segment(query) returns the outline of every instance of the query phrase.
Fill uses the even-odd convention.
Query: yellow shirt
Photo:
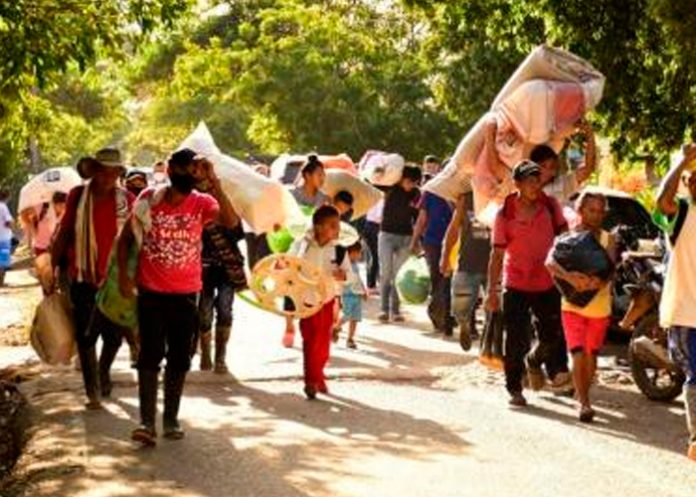
[[[565,299],[562,299],[562,311],[572,312],[587,318],[605,318],[611,315],[612,307],[612,283],[611,281],[601,288],[592,300],[585,307],[580,307],[572,304]],[[602,230],[600,236],[600,242],[603,248],[607,249],[609,245],[610,237],[608,232]]]

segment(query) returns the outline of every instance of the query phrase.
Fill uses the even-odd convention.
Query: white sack
[[[332,198],[340,191],[344,190],[350,192],[353,196],[354,200],[353,207],[353,219],[357,219],[364,216],[383,196],[382,192],[367,182],[343,170],[330,169],[326,171],[326,178],[322,191]]]
[[[392,186],[399,182],[402,178],[403,170],[405,166],[405,161],[402,155],[377,151],[367,151],[360,161],[359,166],[360,175],[370,183],[374,185],[387,187]]]
[[[546,143],[558,151],[562,145],[562,138],[572,131],[560,117],[567,108],[567,96],[575,87],[582,105],[581,114],[595,107],[601,99],[605,78],[586,61],[566,51],[542,45],[534,49],[509,80],[495,99],[490,112],[484,115],[466,135],[457,147],[451,163],[423,188],[451,201],[455,201],[458,196],[473,189],[475,196],[475,208],[478,216],[484,210],[492,211],[512,188],[511,178],[501,179],[492,174],[481,157],[484,141],[485,126],[493,118],[497,124],[496,149],[501,160],[511,169],[519,159],[527,156],[535,144]]]
[[[193,133],[183,141],[179,148],[189,148],[205,156],[213,162],[216,173],[220,179],[222,188],[237,213],[251,228],[257,234],[273,231],[275,226],[285,226],[291,223],[293,219],[300,219],[302,215],[296,201],[283,185],[256,172],[244,163],[234,158],[221,153],[214,141],[206,125],[202,121]]]
[[[67,194],[72,188],[81,184],[82,180],[75,168],[65,167],[47,169],[46,170],[32,177],[20,190],[18,206],[18,213],[28,208],[50,202],[54,192],[62,192]]]

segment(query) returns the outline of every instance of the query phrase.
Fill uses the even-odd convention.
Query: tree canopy
[[[222,149],[240,156],[316,150],[325,153],[349,152],[356,159],[368,148],[398,151],[414,161],[428,153],[446,156],[486,109],[502,85],[534,46],[544,43],[565,48],[589,60],[608,77],[604,99],[591,118],[618,158],[651,155],[661,159],[693,132],[695,80],[690,69],[696,53],[696,13],[687,3],[664,0],[603,0],[591,5],[581,0],[469,0],[463,3],[440,0],[369,1],[365,0],[133,0],[114,2],[91,0],[21,0],[0,4],[0,39],[5,49],[0,58],[0,173],[3,181],[14,174],[26,175],[29,152],[38,152],[44,165],[66,165],[108,143],[122,147],[135,164],[148,164],[170,152],[202,119],[206,121]]]

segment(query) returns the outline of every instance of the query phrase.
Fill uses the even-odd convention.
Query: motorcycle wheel
[[[659,327],[657,312],[653,312],[641,319],[633,332],[629,346],[629,360],[633,378],[640,391],[650,400],[662,402],[670,402],[680,395],[686,377],[680,372],[654,366],[643,360],[632,352],[632,341],[640,336],[654,337]]]

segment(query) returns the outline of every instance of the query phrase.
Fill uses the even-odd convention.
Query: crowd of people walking
[[[348,325],[347,347],[358,348],[364,300],[379,294],[379,323],[404,323],[408,318],[402,308],[396,281],[398,271],[409,256],[424,256],[431,276],[427,314],[434,330],[446,337],[457,335],[464,352],[481,334],[481,363],[503,371],[511,407],[526,407],[525,387],[538,391],[548,383],[552,391],[576,394],[579,421],[592,422],[595,414],[589,394],[611,316],[611,280],[565,269],[552,255],[555,241],[566,233],[590,232],[612,261],[618,260],[613,235],[602,229],[608,201],[599,193],[582,192],[582,186],[596,169],[595,134],[585,121],[578,129],[583,145],[580,161],[569,169],[554,148],[540,144],[510,172],[516,189],[504,199],[490,228],[477,219],[472,191],[451,202],[420,188],[444,167],[438,159],[428,155],[421,165],[406,165],[398,183],[381,189],[385,195],[362,219],[351,221],[354,198],[348,190],[329,196],[322,192],[327,172],[317,155],[309,155],[289,189],[297,203],[312,212],[307,233],[295,240],[288,254],[310,261],[336,283],[317,313],[299,320],[304,363],[305,394],[309,400],[329,392],[324,373],[332,341],[339,341],[343,326]],[[140,424],[131,437],[146,446],[157,443],[156,416],[159,371],[164,361],[163,435],[173,440],[185,436],[177,417],[186,378],[197,350],[200,370],[227,374],[226,349],[232,332],[234,295],[247,287],[245,263],[252,267],[271,252],[265,236],[244,232],[243,223],[223,191],[212,162],[189,149],[179,150],[158,166],[158,179],[137,170],[127,171],[119,150],[106,148],[77,164],[85,183],[20,216],[36,256],[49,251],[56,275],[64,274],[73,307],[77,343],[88,409],[100,409],[102,400],[113,394],[109,371],[123,339],[129,341],[138,373]],[[673,237],[661,310],[662,325],[669,327],[671,351],[688,376],[685,397],[690,439],[689,457],[696,459],[696,374],[696,294],[690,275],[696,263],[693,202],[674,199],[689,162],[696,159],[696,146],[690,146],[683,161],[668,174],[659,195],[658,208],[675,222],[680,234]],[[109,320],[96,304],[98,292],[108,276],[110,263],[117,268],[119,293],[136,305],[137,331]],[[9,263],[12,219],[3,192],[0,198],[0,279]],[[352,222],[361,238],[345,247],[339,243],[342,222]],[[592,297],[581,306],[559,291],[560,282],[577,292],[592,292]],[[287,316],[283,344],[292,348],[296,336],[294,320]],[[485,147],[494,147],[495,129],[493,124],[486,131]],[[686,175],[689,192],[696,199],[696,175]],[[563,211],[571,206],[576,211],[571,223]],[[480,304],[485,318],[481,326],[475,316]],[[129,271],[129,260],[135,256],[137,271]],[[99,358],[96,346],[99,336],[103,339]],[[360,262],[365,261],[365,282],[362,277]],[[285,309],[293,310],[293,303],[286,298]]]

